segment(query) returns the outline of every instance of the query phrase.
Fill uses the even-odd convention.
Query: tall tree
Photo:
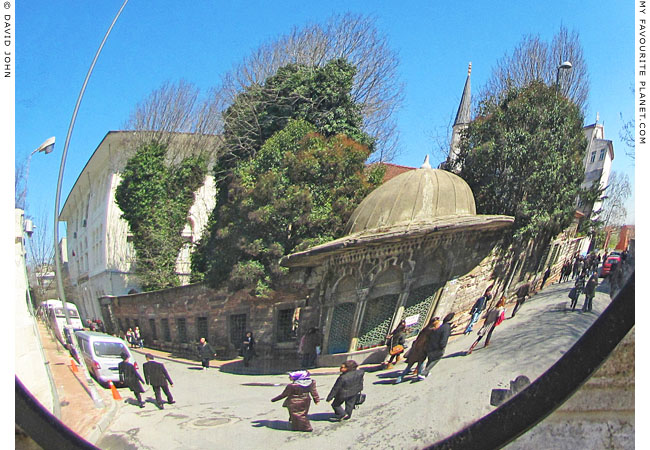
[[[32,219],[34,223],[34,231],[30,238],[27,240],[26,251],[27,268],[29,276],[30,286],[33,294],[35,305],[48,298],[48,293],[56,292],[55,280],[53,276],[54,272],[54,250],[51,233],[48,230],[48,214],[43,210],[37,216]]]
[[[198,278],[207,275],[208,280],[214,284],[221,283],[234,265],[215,262],[224,256],[222,245],[230,245],[221,238],[232,227],[233,215],[232,209],[241,207],[237,199],[242,187],[241,177],[247,178],[240,172],[259,157],[259,153],[268,154],[269,150],[261,151],[270,138],[287,127],[291,120],[305,121],[325,139],[341,135],[372,151],[373,139],[362,131],[362,118],[359,105],[350,98],[356,69],[345,60],[337,59],[329,62],[322,67],[305,66],[292,64],[282,67],[261,85],[255,85],[239,95],[224,115],[223,149],[214,169],[217,191],[216,204],[208,225],[208,233],[202,239],[192,258],[193,277]],[[342,146],[337,144],[332,147],[338,151],[350,151],[351,155],[341,155],[340,158],[358,158],[358,153],[352,145]],[[309,202],[311,208],[322,208],[322,202],[332,202],[319,195]],[[277,254],[278,258],[295,247],[298,243],[285,243]],[[268,263],[263,271],[267,286],[270,274]],[[234,255],[230,261],[246,260],[244,256]],[[324,184],[324,188],[339,191],[333,186]],[[287,148],[297,149],[296,145],[287,143]],[[265,184],[265,189],[271,189],[273,184]],[[325,172],[319,174],[327,181]],[[324,165],[322,170],[332,170]],[[345,200],[353,205],[354,200]]]
[[[491,102],[484,103],[478,117],[468,127],[461,142],[460,154],[457,161],[461,168],[459,175],[468,182],[474,193],[479,213],[514,215],[515,237],[554,236],[571,223],[575,210],[575,200],[579,193],[579,187],[584,178],[582,159],[586,141],[582,129],[583,117],[578,107],[569,100],[556,93],[555,89],[540,82],[533,82],[525,88],[510,88],[498,104]]]
[[[179,253],[185,242],[181,234],[187,220],[188,213],[195,200],[194,193],[204,182],[207,171],[206,160],[201,156],[187,156],[178,164],[170,165],[167,159],[167,146],[155,143],[151,143],[138,148],[135,154],[128,162],[122,173],[122,179],[116,190],[115,198],[133,235],[133,243],[136,254],[136,273],[144,290],[152,290],[179,285],[179,280],[176,271],[176,263]]]
[[[257,295],[264,295],[284,271],[279,265],[280,258],[299,249],[338,237],[356,206],[367,193],[381,182],[384,166],[378,165],[366,170],[365,162],[370,153],[370,149],[341,134],[329,138],[317,133],[315,125],[299,120],[293,121],[265,141],[264,145],[250,160],[241,162],[234,171],[227,203],[222,205],[217,215],[217,231],[210,242],[213,251],[197,253],[193,261],[194,267],[206,272],[209,280],[215,285],[227,281],[232,288],[253,287]]]
[[[222,104],[232,104],[237,96],[257,85],[261,85],[280,68],[292,64],[313,67],[323,67],[333,59],[344,58],[357,68],[350,92],[352,101],[360,105],[363,119],[363,128],[375,141],[373,160],[389,161],[396,155],[398,136],[394,114],[400,106],[403,99],[403,84],[399,81],[398,70],[399,60],[396,52],[389,47],[386,35],[378,30],[375,19],[366,15],[346,13],[332,16],[324,23],[314,23],[292,29],[289,33],[261,45],[223,77],[221,87],[215,91],[215,95]]]
[[[210,95],[202,96],[200,90],[194,85],[184,80],[180,80],[174,83],[166,81],[135,106],[129,117],[123,125],[123,129],[135,132],[129,138],[136,144],[129,147],[134,149],[152,144],[167,147],[166,157],[170,165],[177,165],[188,156],[201,155],[209,159],[217,150],[217,140],[213,137],[222,132],[223,126],[218,99]],[[134,152],[124,152],[124,158],[129,159]],[[116,162],[122,168],[124,160]]]
[[[627,174],[621,174],[617,172],[612,172],[609,177],[608,184],[605,190],[605,200],[600,218],[604,226],[610,226],[623,225],[627,217],[627,211],[625,203],[632,193],[630,183]]]
[[[589,79],[587,66],[580,41],[579,34],[575,31],[570,32],[562,25],[550,43],[545,41],[538,35],[525,35],[511,54],[506,54],[500,59],[492,70],[492,74],[479,94],[480,102],[490,101],[499,102],[510,88],[523,87],[534,81],[539,81],[551,86],[555,86],[558,75],[558,66],[565,61],[570,61],[572,65],[571,70],[559,70],[559,92],[576,104],[583,113],[586,109],[589,92]]]

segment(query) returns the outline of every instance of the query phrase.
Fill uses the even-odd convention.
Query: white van
[[[64,331],[66,323],[65,313],[62,306],[62,301],[51,299],[44,302],[47,313],[48,322],[57,339],[67,348],[68,344]],[[68,311],[70,319],[70,324],[73,330],[83,330],[83,326],[76,306],[74,303],[66,302],[66,308]]]
[[[79,349],[82,356],[89,371],[99,383],[105,384],[111,381],[115,384],[119,384],[119,378],[118,365],[122,360],[121,355],[124,351],[131,358],[132,356],[125,341],[121,339],[101,332],[85,331],[75,331],[79,345]]]

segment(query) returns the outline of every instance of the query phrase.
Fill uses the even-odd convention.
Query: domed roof
[[[476,210],[474,196],[468,184],[461,178],[454,174],[443,170],[433,169],[426,162],[421,168],[403,173],[380,186],[372,192],[361,202],[352,215],[346,227],[345,234],[351,234],[375,229],[424,223],[447,216],[476,215]]]

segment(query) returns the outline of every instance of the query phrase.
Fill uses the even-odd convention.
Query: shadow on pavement
[[[290,431],[290,425],[287,421],[275,420],[256,420],[251,422],[253,427],[259,428],[264,427],[276,430],[285,431]]]
[[[202,371],[203,369],[203,367],[195,367],[191,366],[186,368],[188,369],[186,370]]]
[[[330,418],[335,416],[333,412],[328,412],[330,413],[321,413],[309,414],[308,417],[310,421],[329,421]]]
[[[444,359],[456,357],[461,356],[465,356],[467,352],[465,351],[459,351],[448,355],[446,355],[441,359]]]

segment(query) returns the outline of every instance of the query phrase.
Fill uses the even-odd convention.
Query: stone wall
[[[210,288],[204,284],[200,283],[166,290],[115,297],[103,297],[102,302],[106,323],[110,326],[109,332],[122,335],[129,327],[133,328],[138,324],[142,336],[147,346],[171,352],[179,356],[196,357],[196,347],[200,337],[206,337],[208,341],[215,349],[220,359],[229,359],[237,356],[240,342],[232,337],[237,334],[231,316],[245,317],[245,331],[252,331],[257,344],[257,351],[260,357],[272,358],[288,353],[295,354],[296,342],[277,342],[277,315],[280,310],[297,308],[304,305],[304,294],[287,290],[275,293],[271,298],[258,298],[251,296],[249,292],[242,290],[234,293]],[[207,326],[207,336],[199,336],[199,323],[202,318]],[[186,339],[182,339],[179,327],[179,319],[185,319]],[[162,320],[167,320],[170,328],[170,339],[166,339]],[[155,337],[150,320],[155,321]]]
[[[634,327],[618,345],[607,360],[581,388],[559,408],[545,419],[505,448],[511,450],[538,448],[569,449],[635,449],[635,331]]]

